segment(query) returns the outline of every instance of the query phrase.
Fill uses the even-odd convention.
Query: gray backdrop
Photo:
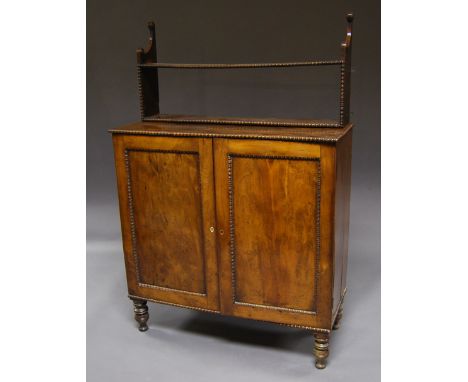
[[[214,381],[218,379],[244,381],[375,381],[380,380],[380,3],[375,1],[276,1],[136,1],[96,0],[87,3],[87,357],[88,381]],[[107,129],[139,120],[135,49],[147,45],[147,20],[156,21],[159,60],[167,62],[265,62],[336,58],[345,33],[345,15],[349,10],[355,13],[353,49],[352,100],[352,120],[356,125],[354,133],[348,290],[342,327],[332,335],[328,368],[321,371],[314,369],[312,353],[313,340],[309,333],[273,325],[217,316],[159,305],[150,304],[149,332],[139,333],[133,321],[131,303],[127,298],[111,140]],[[337,116],[337,71],[329,67],[215,72],[180,72],[165,70],[160,73],[161,112],[234,116],[333,117]]]

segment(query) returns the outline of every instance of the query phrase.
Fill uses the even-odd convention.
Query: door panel
[[[316,232],[319,209],[319,189],[318,185],[319,165],[317,158],[300,159],[284,157],[278,158],[261,155],[248,157],[232,155],[230,163],[233,170],[231,179],[234,186],[230,194],[230,202],[234,205],[232,219],[239,224],[235,224],[235,237],[236,261],[235,276],[236,284],[235,294],[237,303],[247,303],[309,311],[315,311],[315,282],[314,277],[316,269]],[[294,201],[301,201],[304,194],[311,197],[304,203]]]
[[[136,241],[136,252],[138,256],[138,264],[140,283],[145,285],[201,294],[206,294],[203,255],[203,240],[199,159],[199,154],[195,152],[173,152],[161,150],[153,150],[127,149],[127,159],[131,188]]]
[[[319,145],[287,142],[233,140],[215,139],[216,189],[220,255],[222,312],[244,317],[317,327],[326,322],[330,313],[325,308],[329,302],[327,294],[318,294],[319,290],[327,285],[331,272],[326,258],[321,258],[320,238],[321,230],[321,198],[322,186],[321,149]]]
[[[219,311],[216,251],[215,238],[209,227],[214,226],[215,218],[214,214],[212,162],[212,140],[199,139],[147,137],[137,136],[116,136],[114,139],[125,253],[130,294],[149,299]]]

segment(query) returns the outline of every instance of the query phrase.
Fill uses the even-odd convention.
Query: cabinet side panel
[[[336,144],[336,159],[337,157],[335,208],[335,240],[334,261],[335,265],[334,280],[334,298],[333,311],[336,312],[340,301],[345,291],[346,287],[347,258],[348,254],[349,219],[350,205],[351,175],[352,131],[350,131]]]

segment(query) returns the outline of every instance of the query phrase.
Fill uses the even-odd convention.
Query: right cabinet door
[[[331,259],[332,244],[331,226],[334,165],[333,147],[304,143],[274,141],[214,139],[217,226],[220,260],[221,309],[223,313],[248,318],[319,328],[329,328],[331,320],[333,265]]]

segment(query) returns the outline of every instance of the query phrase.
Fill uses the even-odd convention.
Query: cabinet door
[[[147,136],[113,135],[123,238],[128,286],[130,295],[157,301],[198,308],[219,311],[218,280],[215,235],[212,231],[215,224],[214,205],[212,140],[208,139],[155,137]]]
[[[287,142],[215,139],[215,164],[217,223],[220,253],[221,289],[221,309],[223,313],[249,318],[306,326],[329,328],[331,320],[331,282],[332,278],[330,210],[332,206],[332,193],[333,159],[330,148],[314,144]]]

